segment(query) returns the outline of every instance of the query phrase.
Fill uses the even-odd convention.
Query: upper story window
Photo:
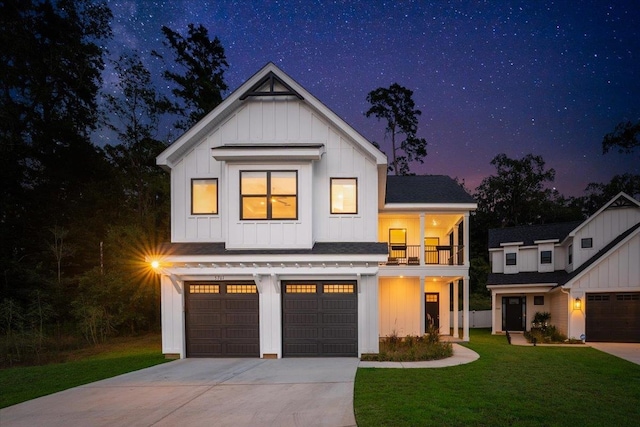
[[[218,213],[218,179],[214,178],[207,179],[191,179],[191,213],[194,215],[214,215]]]
[[[517,263],[517,254],[515,253],[506,253],[505,258],[506,256],[506,265],[516,265]]]
[[[581,248],[592,248],[593,246],[593,238],[582,238],[581,241]]]
[[[543,264],[551,264],[552,262],[552,251],[548,250],[544,251],[541,251],[540,254],[540,263]]]
[[[573,258],[573,246],[572,244],[568,246],[568,264],[572,264]]]
[[[331,178],[330,191],[331,206],[330,209],[331,214],[357,214],[358,207],[357,204],[357,178]]]
[[[268,220],[297,219],[297,171],[240,171],[241,219],[246,220]]]

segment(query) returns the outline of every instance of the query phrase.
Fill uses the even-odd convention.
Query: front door
[[[502,302],[503,323],[502,328],[503,331],[525,331],[525,317],[526,297],[508,296],[510,297],[503,297]]]
[[[428,330],[432,326],[439,329],[439,293],[425,293],[425,330]]]

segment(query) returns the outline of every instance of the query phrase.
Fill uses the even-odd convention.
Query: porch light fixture
[[[574,310],[581,310],[582,308],[582,302],[580,298],[576,298],[574,301]]]

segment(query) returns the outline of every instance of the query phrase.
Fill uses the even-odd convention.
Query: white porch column
[[[419,214],[420,226],[420,250],[419,259],[420,265],[425,265],[425,248],[424,244],[426,232],[425,227],[425,216],[424,212]]]
[[[425,334],[425,327],[426,321],[425,316],[426,316],[425,312],[425,308],[426,304],[425,300],[426,284],[424,275],[420,275],[419,279],[420,281],[421,296],[420,297],[420,324],[419,328],[421,337]]]
[[[465,276],[463,280],[463,341],[469,341],[469,277]]]
[[[468,268],[470,267],[469,253],[470,251],[470,238],[469,231],[470,229],[469,224],[469,220],[470,216],[468,211],[464,213],[463,228],[463,241],[464,247],[463,251],[464,255],[464,266]],[[467,291],[468,289],[468,283],[467,285]]]
[[[458,280],[454,280],[453,283],[453,338],[459,338],[459,326],[458,317],[459,319],[458,311],[459,301],[458,297],[459,291],[458,284]]]

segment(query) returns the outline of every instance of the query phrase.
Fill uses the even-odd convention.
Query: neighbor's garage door
[[[259,297],[256,286],[253,282],[245,283],[200,283],[186,282],[185,286],[186,292],[186,335],[187,357],[259,357]]]
[[[586,340],[596,342],[640,342],[640,293],[599,293],[597,294],[587,294],[586,317]]]
[[[357,295],[355,282],[283,282],[283,357],[296,357],[315,356],[320,357],[357,356],[358,351],[357,346]]]

